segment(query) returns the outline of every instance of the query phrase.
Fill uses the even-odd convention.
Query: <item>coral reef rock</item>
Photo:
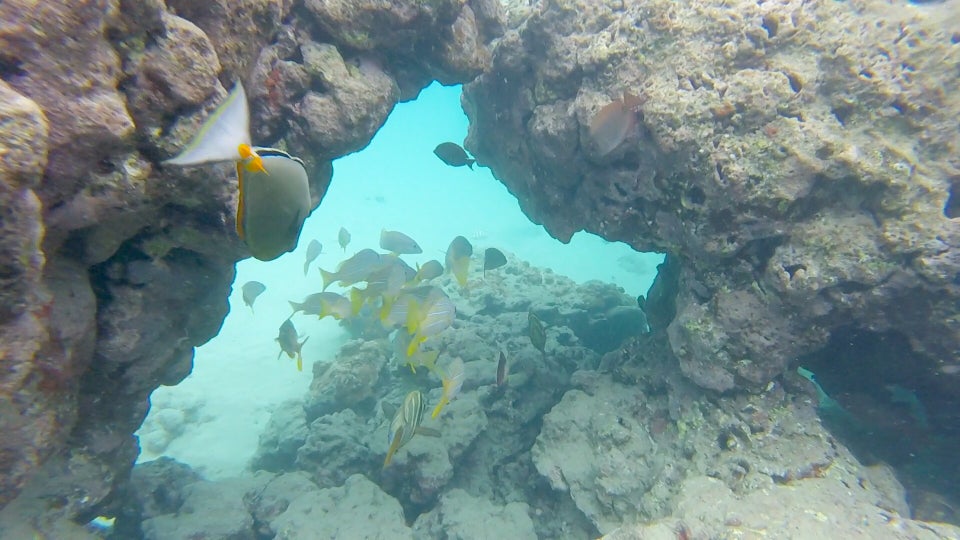
[[[955,18],[945,16],[955,1],[912,10],[884,0],[844,3],[711,1],[680,4],[669,0],[542,3],[495,45],[491,69],[465,87],[463,103],[471,122],[466,147],[516,195],[525,213],[564,242],[581,229],[649,251],[667,252],[680,268],[675,317],[668,330],[671,348],[686,376],[705,389],[757,391],[788,369],[791,359],[816,350],[844,326],[901,332],[918,359],[919,386],[935,386],[940,362],[960,352],[960,320],[955,314],[960,297],[960,230],[957,226],[959,93],[941,91],[960,59]],[[627,115],[615,140],[598,140],[599,110],[612,104]],[[960,385],[953,384],[942,392],[955,400]]]
[[[190,372],[193,348],[214,337],[225,315],[235,261],[249,255],[235,234],[236,189],[230,166],[164,168],[159,163],[179,151],[238,80],[245,82],[251,101],[254,143],[282,147],[306,157],[314,206],[320,203],[332,178],[331,160],[365,146],[399,99],[410,99],[435,78],[450,84],[468,81],[490,65],[489,44],[503,31],[502,11],[491,0],[387,3],[366,2],[354,9],[347,3],[270,0],[161,1],[97,0],[78,2],[12,0],[0,3],[0,226],[0,355],[5,361],[0,386],[0,508],[10,502],[32,477],[40,492],[62,493],[65,499],[51,508],[29,504],[19,509],[78,523],[123,506],[119,496],[138,451],[133,434],[147,413],[149,393],[160,384],[174,385]],[[178,420],[169,417],[166,428],[145,442],[159,452]],[[45,517],[38,535],[68,537]],[[366,32],[368,44],[356,41]]]

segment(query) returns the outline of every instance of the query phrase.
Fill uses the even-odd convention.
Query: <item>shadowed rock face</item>
[[[670,252],[679,267],[676,313],[666,333],[683,373],[699,386],[718,391],[762,388],[800,356],[821,348],[836,329],[849,326],[902,333],[919,360],[914,369],[926,378],[939,377],[938,363],[960,355],[960,227],[956,211],[959,93],[942,91],[944,80],[956,81],[958,28],[947,28],[939,8],[908,10],[887,2],[829,3],[678,2],[656,0],[642,3],[599,2],[543,3],[515,30],[509,31],[494,49],[491,69],[465,88],[464,104],[471,121],[467,147],[517,196],[525,213],[563,241],[580,228],[642,249]],[[619,99],[636,102],[636,125],[611,152],[602,155],[589,133],[598,110]]]
[[[26,493],[5,509],[7,516],[45,515],[30,526],[66,535],[51,524],[63,518],[82,521],[100,513],[117,487],[125,482],[138,450],[133,434],[148,410],[148,394],[160,384],[176,384],[191,371],[193,348],[214,336],[227,312],[235,261],[248,255],[234,233],[235,185],[230,166],[163,170],[158,163],[178,151],[239,78],[250,88],[256,145],[282,145],[307,158],[314,206],[321,202],[333,174],[330,160],[365,146],[399,99],[412,98],[435,77],[447,83],[466,82],[490,63],[486,45],[502,28],[497,1],[322,3],[281,0],[219,0],[214,2],[102,0],[78,3],[13,1],[0,4],[0,233],[0,509],[34,478]],[[356,42],[363,35],[377,37],[369,42]]]

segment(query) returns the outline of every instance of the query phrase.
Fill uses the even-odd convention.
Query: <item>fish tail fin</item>
[[[474,159],[468,159],[466,164],[470,170],[473,170],[473,164],[477,161]]]
[[[415,353],[419,347],[419,345],[425,341],[427,337],[417,336],[411,339],[410,343],[407,348],[407,357],[411,357]]]
[[[304,276],[306,276],[308,272],[309,266],[309,261],[307,262],[305,262],[303,268],[303,272]]]
[[[462,257],[454,261],[452,272],[460,286],[465,288],[467,285],[469,262],[469,257]]]
[[[323,290],[325,291],[329,286],[331,284],[336,280],[336,274],[326,271],[321,268],[320,270],[322,278],[323,284]]]
[[[361,292],[357,287],[352,287],[350,293],[351,314],[357,315],[361,309],[363,305],[365,300]]]
[[[441,397],[439,402],[432,412],[431,417],[432,419],[436,419],[439,415],[446,404],[449,403],[445,394],[441,396]]]
[[[288,301],[292,308],[294,313],[298,312],[303,310],[303,304],[301,303],[296,302],[292,301]]]
[[[428,370],[435,373],[437,372],[436,361],[439,355],[439,351],[429,351],[424,353],[423,354],[420,363],[422,366],[427,367]]]

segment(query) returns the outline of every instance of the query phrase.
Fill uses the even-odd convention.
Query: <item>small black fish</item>
[[[487,248],[485,251],[483,271],[484,271],[484,275],[487,270],[492,270],[504,266],[507,261],[505,255],[499,250],[495,248]]]
[[[475,159],[470,158],[464,149],[458,144],[450,142],[445,142],[438,145],[434,150],[434,154],[446,164],[455,167],[467,166],[472,170]]]

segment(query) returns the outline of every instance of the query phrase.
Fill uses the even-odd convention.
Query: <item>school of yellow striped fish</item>
[[[436,363],[441,352],[424,347],[452,325],[456,317],[456,306],[443,289],[430,283],[433,279],[450,272],[461,288],[466,289],[473,246],[464,236],[455,236],[447,248],[444,263],[433,259],[413,269],[400,256],[422,254],[422,248],[413,238],[399,231],[383,229],[379,241],[380,252],[364,247],[331,270],[320,268],[322,288],[299,301],[289,300],[293,313],[281,324],[276,340],[280,348],[278,358],[284,354],[295,360],[298,371],[303,369],[302,349],[308,338],[301,338],[291,319],[296,313],[344,320],[372,313],[387,330],[393,330],[394,353],[415,373],[419,366],[438,376],[442,383],[442,393],[430,416],[436,419],[462,389],[465,371],[463,360],[454,357],[442,367]],[[238,82],[221,105],[212,113],[190,143],[178,155],[165,161],[165,165],[181,167],[199,166],[214,163],[234,163],[239,191],[236,216],[236,232],[255,258],[268,262],[296,249],[305,220],[311,211],[310,183],[304,161],[279,149],[252,146],[249,125],[249,107],[243,86]],[[392,415],[384,467],[388,466],[395,453],[417,433],[430,433],[421,424],[427,406],[420,390],[411,391]],[[458,144],[447,142],[439,144],[433,153],[447,165],[472,167],[474,162]],[[253,310],[256,299],[267,290],[261,282],[249,281],[241,287],[243,302]],[[494,247],[484,251],[484,273],[508,264],[505,255]],[[302,272],[308,276],[312,264],[324,251],[321,243],[313,239],[308,245]],[[353,236],[342,226],[337,235],[339,245],[345,254]],[[506,369],[502,352],[497,374],[497,385],[505,383]],[[349,290],[347,296],[326,290],[333,284]]]

